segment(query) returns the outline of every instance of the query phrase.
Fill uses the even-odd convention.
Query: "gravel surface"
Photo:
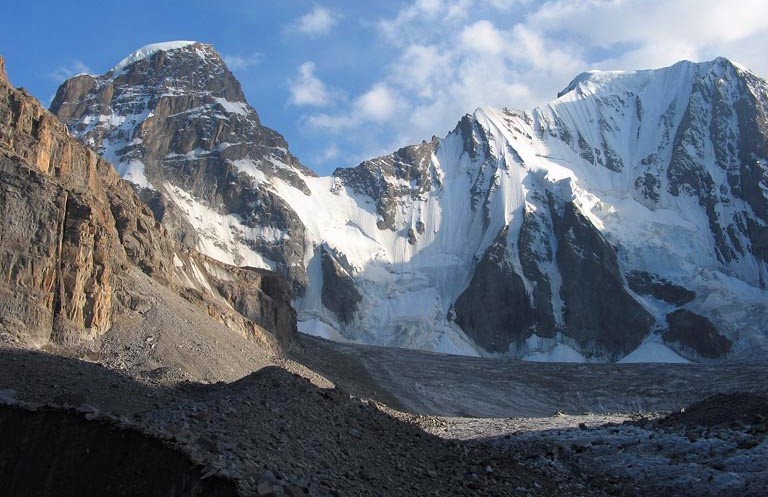
[[[735,364],[581,364],[543,363],[460,356],[449,356],[421,351],[336,343],[302,334],[304,352],[296,358],[354,393],[378,399],[402,410],[422,414],[461,417],[549,417],[562,413],[574,415],[616,413],[648,413],[676,411],[703,398],[720,393],[744,391],[768,393],[768,362]]]
[[[530,463],[498,452],[491,446],[431,435],[420,426],[423,418],[401,413],[395,416],[374,402],[352,397],[342,389],[321,389],[308,380],[277,366],[268,366],[235,382],[207,384],[182,381],[172,386],[158,384],[98,365],[42,352],[0,349],[1,397],[32,404],[51,404],[76,407],[92,419],[110,419],[142,430],[176,446],[205,468],[204,474],[236,479],[242,495],[370,495],[540,495],[545,496],[606,495],[598,485],[585,483],[579,475],[566,469]]]
[[[408,351],[345,346],[303,336],[304,348],[287,357],[275,356],[204,316],[175,295],[140,279],[149,297],[147,309],[126,316],[99,340],[74,348],[33,351],[0,346],[0,402],[77,408],[85,417],[135,427],[178,448],[204,467],[204,475],[234,478],[242,495],[336,496],[357,495],[408,496],[415,495],[558,496],[761,495],[767,484],[768,446],[765,435],[767,365],[687,366],[638,366],[537,364],[445,356]],[[730,393],[668,416],[664,413],[719,390]],[[740,386],[755,393],[733,393]]]

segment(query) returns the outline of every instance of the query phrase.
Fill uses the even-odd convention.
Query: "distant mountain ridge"
[[[290,279],[301,330],[337,339],[459,353],[505,355],[533,360],[626,361],[737,360],[766,357],[768,350],[768,136],[768,84],[747,70],[722,58],[703,63],[681,62],[665,69],[628,72],[590,72],[577,76],[552,102],[528,112],[483,108],[463,117],[448,136],[405,148],[319,178],[292,156],[280,134],[262,126],[224,62],[209,45],[185,42],[140,49],[104,76],[76,76],[60,86],[51,108],[81,140],[103,153],[152,205],[156,217],[176,238],[223,262],[272,268]]]

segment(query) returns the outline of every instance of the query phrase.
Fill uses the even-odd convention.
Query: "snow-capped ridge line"
[[[146,45],[136,50],[123,59],[109,71],[111,72],[118,72],[129,65],[149,57],[158,52],[175,50],[199,43],[198,41],[178,40],[177,41],[159,42]]]
[[[752,74],[750,70],[744,66],[731,60],[726,57],[720,56],[708,61],[696,62],[688,60],[682,60],[668,67],[636,70],[590,70],[582,72],[572,79],[568,85],[562,90],[558,92],[556,98],[560,98],[583,85],[590,83],[598,85],[603,85],[621,80],[625,80],[631,78],[646,78],[655,77],[662,72],[695,70],[702,74],[711,71],[713,68],[724,65],[729,65],[742,72],[748,73]]]

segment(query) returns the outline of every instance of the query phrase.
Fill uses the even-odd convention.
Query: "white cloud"
[[[336,144],[345,156],[371,157],[380,152],[448,133],[462,115],[484,105],[529,110],[550,100],[578,74],[589,69],[635,69],[664,67],[682,59],[710,60],[721,54],[745,65],[760,75],[768,75],[768,58],[764,57],[764,47],[768,45],[768,2],[753,0],[726,2],[715,0],[555,0],[536,2],[530,0],[413,0],[390,17],[374,23],[380,39],[391,51],[391,59],[382,63],[382,72],[369,80],[366,89],[322,113],[306,114],[301,122],[318,132],[336,134]],[[354,139],[347,131],[355,128]]]
[[[236,55],[234,54],[222,55],[223,60],[230,70],[236,71],[239,70],[247,70],[260,64],[264,57],[262,53],[256,52],[249,55]]]
[[[464,46],[471,50],[493,54],[503,51],[505,43],[501,34],[490,21],[482,20],[464,28],[461,34],[461,40]]]
[[[333,27],[337,24],[339,16],[331,10],[316,4],[313,10],[299,18],[294,25],[295,30],[301,33],[311,36],[318,36],[328,34]]]
[[[741,0],[730,2],[715,0],[678,0],[673,2],[632,0],[575,2],[567,0],[550,1],[527,20],[527,26],[532,30],[553,39],[564,34],[573,35],[582,49],[620,45],[631,47],[605,60],[588,61],[601,68],[610,62],[614,68],[628,69],[662,67],[683,59],[704,60],[713,58],[727,49],[768,30],[768,4],[761,0]],[[768,63],[754,59],[753,68],[764,73]],[[751,61],[739,60],[748,65]]]
[[[66,66],[61,66],[52,71],[49,76],[54,80],[61,82],[74,76],[80,74],[90,74],[92,71],[86,64],[79,60],[75,60]]]
[[[435,36],[449,24],[454,26],[466,18],[475,0],[416,0],[414,3],[404,8],[392,19],[381,19],[377,24],[379,33],[387,39],[390,43],[402,46],[417,43],[425,38]]]
[[[311,128],[320,129],[328,132],[335,133],[368,125],[382,125],[392,121],[400,113],[404,112],[404,105],[398,93],[384,83],[377,83],[364,93],[355,98],[347,107],[334,114],[330,113],[321,113],[305,116],[304,123]]]
[[[328,161],[333,160],[338,158],[340,154],[340,150],[336,143],[331,142],[322,152],[322,161]]]
[[[400,106],[399,97],[389,86],[384,83],[377,83],[369,90],[356,99],[354,105],[355,109],[364,120],[379,123],[386,121],[394,116]]]
[[[333,95],[327,90],[325,85],[315,74],[316,65],[312,62],[305,62],[299,66],[297,77],[290,80],[288,86],[290,94],[289,102],[295,105],[302,106],[309,106],[322,107],[330,105],[334,99]]]

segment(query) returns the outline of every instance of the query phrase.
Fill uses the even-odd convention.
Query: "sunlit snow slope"
[[[768,250],[768,134],[766,82],[724,59],[703,63],[682,62],[666,69],[632,72],[592,72],[579,75],[553,102],[529,112],[482,108],[462,118],[451,134],[318,178],[291,156],[282,137],[262,125],[218,55],[207,44],[174,43],[145,46],[104,76],[79,76],[62,85],[52,107],[84,141],[101,149],[156,207],[156,215],[175,235],[218,259],[279,270],[292,282],[302,331],[336,339],[467,354],[488,354],[558,361],[644,361],[729,360],[767,356],[768,293],[766,289]]]

